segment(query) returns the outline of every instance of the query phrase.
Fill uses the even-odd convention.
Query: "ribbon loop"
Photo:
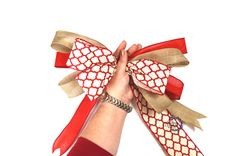
[[[90,43],[84,40],[77,38],[76,38],[74,46],[70,54],[69,58],[67,62],[67,66],[68,66],[79,71],[83,71],[92,67],[98,64],[114,63],[115,61],[115,57],[113,56],[111,51],[105,48],[100,48],[96,46],[91,45]]]
[[[99,42],[91,38],[84,36],[83,35],[70,32],[66,31],[57,31],[51,45],[52,48],[56,50],[61,52],[70,53],[72,48],[73,47],[75,38],[80,38],[87,41],[96,46],[105,48],[105,46]]]
[[[142,88],[148,91],[150,91],[154,93],[159,94],[161,95],[165,93],[165,89],[170,72],[170,68],[169,67],[165,65],[152,60],[142,59],[140,60],[130,61],[127,66],[132,69],[133,72],[131,72],[132,77],[134,82],[137,86]]]
[[[62,80],[59,82],[59,86],[62,88],[69,98],[75,97],[82,94],[83,92],[83,90],[78,83],[78,81],[76,81],[74,77],[77,75],[78,75],[79,72],[77,71],[75,72],[74,72],[71,74],[67,76]]]
[[[154,50],[147,53],[145,53],[138,55],[131,60],[148,59],[155,60],[155,61],[168,65],[170,67],[178,67],[185,66],[189,64],[189,62],[186,57],[182,54],[180,50],[175,48],[163,48],[165,49]]]

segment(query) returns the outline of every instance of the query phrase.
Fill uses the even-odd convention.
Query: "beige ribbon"
[[[73,48],[73,43],[74,45],[75,38],[79,38],[87,41],[90,43],[100,47],[107,48],[104,45],[97,41],[88,37],[78,34],[72,33],[73,32],[61,31],[57,31],[51,45],[52,48],[60,52],[65,52],[70,53],[72,48]]]
[[[197,127],[201,129],[200,124],[197,119],[203,118],[207,117],[202,114],[195,111],[183,105],[175,100],[171,100],[167,95],[159,95],[149,92],[145,90],[140,87],[138,87],[143,96],[147,101],[149,105],[159,113],[166,109],[173,115],[180,118],[184,122],[191,127]],[[167,65],[171,67],[185,66],[189,64],[189,62],[185,56],[181,52],[181,51],[175,48],[165,48],[163,49],[150,51],[150,52],[139,55],[131,60],[146,59],[150,59]],[[104,45],[97,41],[88,37],[70,32],[62,31],[57,31],[51,45],[54,49],[60,52],[65,52],[70,53],[71,49],[72,50],[75,38],[80,38],[100,47],[106,48]],[[83,90],[76,80],[73,78],[78,74],[78,70],[69,75],[64,78],[59,84],[68,96],[69,97],[74,97],[82,94]]]
[[[78,73],[80,72],[76,71],[72,73],[67,76],[59,82],[59,85],[64,91],[68,96],[70,98],[72,98],[82,94],[83,93],[83,89],[82,88],[78,83],[78,81],[74,78],[77,74],[78,76]]]

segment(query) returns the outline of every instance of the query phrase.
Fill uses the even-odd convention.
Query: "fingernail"
[[[121,55],[124,55],[126,51],[124,50],[123,49]]]

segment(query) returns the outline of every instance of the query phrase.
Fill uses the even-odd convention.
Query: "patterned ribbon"
[[[99,48],[84,40],[77,38],[74,45],[67,62],[67,66],[80,72],[74,78],[78,80],[79,85],[80,85],[91,100],[95,100],[103,93],[104,89],[110,80],[112,76],[115,71],[117,61],[115,57],[113,56],[111,51],[106,48]],[[144,59],[138,60],[128,62],[127,66],[127,70],[133,78],[133,82],[138,86],[142,88],[157,94],[163,95],[165,91],[165,86],[166,86],[170,71],[169,67],[163,64],[151,60]]]
[[[133,81],[130,83],[134,96],[134,107],[142,120],[154,137],[162,146],[168,155],[185,155],[198,156],[203,155],[198,148],[182,128],[182,121],[190,126],[201,128],[197,120],[205,116],[186,107],[175,100],[180,98],[183,87],[183,83],[175,77],[169,75],[171,67],[188,65],[188,61],[183,54],[187,52],[184,39],[178,39],[156,44],[146,47],[136,52],[129,57],[129,61],[127,65],[127,71],[129,71]],[[77,96],[86,91],[86,95],[69,123],[56,140],[53,146],[53,151],[59,147],[62,155],[71,146],[76,139],[92,109],[96,103],[96,99],[102,94],[107,84],[115,71],[117,61],[110,50],[100,43],[90,38],[80,35],[68,32],[58,31],[52,43],[52,47],[59,51],[64,51],[57,53],[55,67],[69,67],[78,71],[71,74],[64,79],[59,84],[70,97]]]

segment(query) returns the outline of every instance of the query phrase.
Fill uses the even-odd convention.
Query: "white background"
[[[0,2],[0,66],[1,70],[0,83],[0,156],[33,156],[50,156],[52,144],[54,140],[70,119],[80,102],[81,98],[69,99],[57,85],[62,78],[73,71],[69,69],[58,69],[54,68],[55,51],[49,47],[56,30],[66,30],[86,35],[103,43],[113,51],[123,39],[128,40],[128,45],[135,43],[141,43],[145,46],[167,40],[182,37],[186,38],[188,53],[186,57],[190,60],[190,65],[185,68],[174,68],[172,74],[181,79],[186,84],[180,102],[208,116],[208,118],[201,120],[203,131],[198,130],[193,131],[185,127],[191,137],[206,156],[218,156],[235,155],[235,101],[235,47],[236,26],[235,19],[236,11],[234,1],[224,0],[200,0],[196,1],[184,0],[173,1],[169,0],[159,1],[138,0],[134,1],[122,0],[117,1],[89,0],[69,0],[65,1],[55,0],[42,1],[22,0],[8,0]],[[119,150],[117,156],[160,156],[164,155],[160,148],[139,119],[134,111],[127,117]]]

